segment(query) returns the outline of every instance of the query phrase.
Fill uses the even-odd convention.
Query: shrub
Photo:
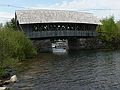
[[[16,59],[21,59],[19,60],[31,57],[35,55],[36,53],[36,51],[32,44],[32,42],[25,36],[23,32],[17,31],[7,30],[4,30],[0,31],[0,51],[2,51],[0,54],[5,54],[1,56],[6,57],[8,57]]]
[[[11,67],[16,61],[21,60],[32,57],[37,54],[37,53],[34,47],[33,46],[31,41],[27,38],[23,32],[13,30],[9,30],[3,29],[5,30],[0,30],[0,74],[3,74],[3,70],[4,72],[3,68],[7,66]]]

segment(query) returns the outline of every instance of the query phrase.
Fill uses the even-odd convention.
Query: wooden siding
[[[29,38],[33,39],[38,38],[46,38],[49,37],[47,38],[60,37],[94,37],[98,35],[98,33],[94,31],[78,31],[70,30],[72,31],[67,30],[65,31],[40,31],[36,32],[34,31],[30,33],[25,33],[27,34]]]
[[[98,35],[96,31],[96,29],[97,25],[91,24],[86,24],[70,23],[51,23],[53,24],[48,23],[44,24],[46,23],[42,24],[25,24],[21,25],[22,28],[25,33],[28,37],[32,39],[39,38],[39,39],[42,38],[47,38],[62,37],[94,37]],[[37,29],[34,28],[37,26]],[[47,28],[44,27],[48,26],[47,27]]]

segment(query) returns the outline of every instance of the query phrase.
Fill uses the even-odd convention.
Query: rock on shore
[[[7,85],[11,83],[15,83],[17,81],[17,77],[18,76],[14,75],[9,79],[11,80],[3,80],[5,81],[1,80],[0,81],[0,90],[9,90],[9,88],[4,85]]]

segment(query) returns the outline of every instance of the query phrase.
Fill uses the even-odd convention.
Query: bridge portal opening
[[[52,46],[52,52],[55,53],[59,52],[63,53],[67,53],[68,49],[69,49],[68,44],[68,40],[66,39],[53,39],[51,40]]]

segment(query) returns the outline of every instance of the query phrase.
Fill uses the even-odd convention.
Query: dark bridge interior
[[[72,37],[81,38],[79,37],[84,38],[97,36],[96,28],[97,26],[96,24],[92,24],[76,23],[38,23],[36,24],[25,24],[21,25],[23,30],[29,37],[29,38],[34,39],[41,39],[56,38],[70,38]]]

